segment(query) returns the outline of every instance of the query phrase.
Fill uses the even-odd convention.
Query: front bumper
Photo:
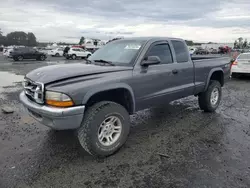
[[[19,98],[22,103],[32,117],[41,123],[53,129],[57,130],[76,129],[80,127],[83,118],[85,107],[86,106],[80,106],[65,108],[57,108],[44,105],[40,105],[32,101],[26,96],[24,92],[21,92]]]

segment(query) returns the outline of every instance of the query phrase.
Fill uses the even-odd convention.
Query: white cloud
[[[1,2],[0,9],[0,27],[5,34],[12,31],[18,31],[33,32],[37,37],[39,41],[55,41],[78,42],[80,36],[105,38],[114,37],[117,35],[132,36],[162,36],[177,37],[197,41],[232,42],[239,37],[250,38],[250,6],[249,2],[240,0],[236,2],[232,0],[228,2],[225,0],[208,0],[203,2],[197,0],[195,5],[193,0],[186,1],[183,5],[173,0],[157,1],[146,1],[143,4],[138,0],[124,2],[105,4],[103,2],[95,0],[88,2],[79,1],[79,6],[76,1],[74,5],[66,0],[58,1],[11,0]]]

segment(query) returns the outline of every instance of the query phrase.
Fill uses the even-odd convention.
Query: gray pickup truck
[[[198,96],[198,102],[201,109],[206,112],[214,112],[217,108],[221,99],[221,88],[226,80],[230,77],[230,59],[226,57],[217,58],[213,57],[190,57],[188,49],[184,40],[173,38],[154,38],[139,38],[123,39],[111,42],[107,44],[96,52],[83,63],[56,65],[44,67],[31,71],[25,77],[24,84],[24,90],[20,95],[20,100],[27,109],[31,116],[40,122],[56,130],[75,129],[77,133],[80,144],[86,151],[95,156],[107,156],[112,154],[120,148],[125,142],[128,136],[130,128],[130,120],[129,116],[137,111],[154,106],[159,105],[192,95]]]

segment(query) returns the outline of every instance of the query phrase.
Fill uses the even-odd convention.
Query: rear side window
[[[177,62],[180,63],[188,62],[189,58],[189,55],[187,51],[186,46],[183,42],[179,41],[172,41],[173,46],[175,51],[176,57]]]
[[[166,64],[173,63],[172,55],[171,52],[170,48],[168,44],[164,43],[165,44],[157,44],[155,45],[151,48],[150,49],[147,54],[147,56],[158,56],[160,59],[161,60],[161,64]]]

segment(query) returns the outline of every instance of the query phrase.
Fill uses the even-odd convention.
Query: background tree
[[[189,46],[193,46],[194,45],[193,41],[189,40],[185,40],[186,44]]]
[[[244,50],[245,49],[248,48],[248,42],[246,38],[242,46]]]
[[[37,44],[36,38],[34,34],[31,32],[30,31],[27,35],[27,41],[28,39],[27,44],[29,46],[36,46]]]
[[[239,47],[239,45],[237,40],[235,40],[234,45],[234,49],[240,48]]]
[[[239,48],[242,49],[243,45],[243,38],[242,37],[238,38],[238,40]]]
[[[5,36],[2,35],[3,33],[1,29],[0,30],[0,47],[2,45],[6,45],[6,40]]]
[[[244,49],[249,48],[250,44],[249,42],[249,45],[247,40],[246,38],[243,42],[243,38],[241,37],[239,38],[236,40],[235,40],[234,44],[234,48],[237,49]]]
[[[79,45],[81,45],[85,43],[85,38],[83,37],[81,37],[79,43]]]
[[[7,40],[9,45],[23,45],[27,46],[28,42],[28,36],[25,32],[21,31],[16,31],[14,32],[8,33],[6,36]]]

